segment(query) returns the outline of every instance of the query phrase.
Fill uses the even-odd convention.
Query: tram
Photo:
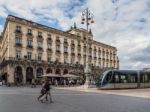
[[[97,78],[96,85],[99,89],[123,89],[127,88],[125,89],[134,88],[149,88],[150,86],[150,73],[149,71],[145,71],[131,70],[108,70],[104,72]]]

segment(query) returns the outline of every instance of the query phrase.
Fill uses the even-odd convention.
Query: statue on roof
[[[78,28],[76,26],[76,22],[74,22],[74,29]]]
[[[89,30],[89,34],[93,35],[91,29]]]

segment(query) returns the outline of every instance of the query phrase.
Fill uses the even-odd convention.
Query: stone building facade
[[[3,31],[0,37],[0,54],[1,58],[0,63],[0,77],[10,83],[14,84],[15,82],[26,83],[30,83],[33,78],[36,79],[40,78],[44,74],[50,73],[59,75],[60,76],[69,73],[77,75],[84,77],[84,71],[86,56],[86,40],[88,39],[90,43],[89,48],[89,61],[91,69],[91,73],[94,78],[102,70],[112,68],[119,68],[119,61],[117,55],[117,50],[115,47],[98,42],[93,39],[93,35],[90,29],[88,33],[88,38],[86,35],[86,30],[81,28],[81,29],[77,28],[75,24],[67,31],[63,31],[56,29],[43,25],[27,20],[17,17],[9,15],[6,20],[5,26]]]

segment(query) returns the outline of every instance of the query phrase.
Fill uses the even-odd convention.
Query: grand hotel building
[[[86,35],[86,30],[81,28],[81,29],[77,28],[75,24],[67,31],[63,31],[56,29],[43,25],[27,20],[17,17],[10,15],[6,18],[6,22],[3,31],[0,36],[0,58],[1,56],[0,65],[0,77],[7,82],[13,85],[15,82],[26,83],[30,83],[32,78],[37,79],[44,74],[49,73],[56,74],[61,76],[68,73],[74,74],[79,76],[84,77],[84,71],[86,56],[86,40],[88,39],[90,43],[89,44],[89,60],[91,71],[91,76],[94,77],[102,71],[102,70],[112,68],[119,68],[119,61],[117,55],[117,50],[115,47],[98,42],[93,39],[93,35],[91,29],[88,33],[88,37]]]

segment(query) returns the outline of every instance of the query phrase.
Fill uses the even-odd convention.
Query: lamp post
[[[89,30],[88,32],[89,28],[88,30],[90,24],[94,23],[93,16],[93,15],[87,7],[82,13],[81,20],[81,24],[85,24],[86,26],[86,40],[84,40],[86,45],[86,63],[84,71],[86,78],[84,86],[86,88],[88,88],[90,84],[89,80],[90,76],[90,72],[91,72],[89,65],[89,58],[88,60],[89,56],[89,39],[88,34],[89,36]]]

